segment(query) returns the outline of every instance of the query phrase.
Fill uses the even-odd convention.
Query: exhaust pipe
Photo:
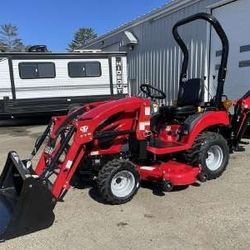
[[[37,176],[31,167],[29,169],[26,165],[27,161],[21,161],[16,152],[10,151],[6,163],[0,178],[0,241],[3,241],[30,233],[50,227],[53,223],[55,217],[53,212],[56,202],[56,200],[51,193],[49,187],[49,181],[43,180]]]

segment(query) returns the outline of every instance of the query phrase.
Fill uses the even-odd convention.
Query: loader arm
[[[97,140],[97,148],[100,147],[99,142],[101,138],[115,138],[113,143],[110,147],[99,149],[108,154],[115,154],[120,151],[123,141],[127,140],[130,133],[133,132],[139,140],[145,139],[145,128],[150,120],[150,101],[142,98],[132,97],[113,101],[91,104],[86,106],[77,113],[59,117],[54,117],[44,133],[36,143],[30,159],[21,161],[16,152],[10,152],[7,161],[0,179],[0,240],[5,240],[36,231],[50,226],[54,220],[54,216],[53,209],[57,201],[62,199],[70,187],[70,181],[83,158],[92,152],[89,148],[91,142],[93,150]],[[32,167],[31,159],[35,157],[39,157],[39,161]],[[49,139],[43,151],[39,150],[46,139]],[[112,122],[113,117],[117,117]],[[106,121],[112,121],[111,124]]]
[[[138,140],[145,140],[145,126],[150,125],[150,114],[145,112],[150,106],[150,100],[133,97],[101,104],[83,114],[76,120],[71,121],[62,131],[63,137],[61,133],[53,138],[54,143],[49,145],[42,154],[38,163],[35,169],[36,174],[48,182],[52,175],[56,175],[55,180],[49,184],[51,187],[51,192],[56,199],[60,199],[69,188],[70,186],[70,181],[84,155],[89,153],[87,147],[87,145],[97,139],[107,136],[114,136],[115,138],[126,135],[132,132],[136,134]],[[122,118],[115,121],[110,125],[103,126],[108,119],[121,113],[122,113]],[[109,153],[116,153],[112,148]],[[57,131],[61,128],[56,125]],[[133,118],[137,117],[137,121]],[[120,150],[120,146],[116,149]],[[118,145],[121,145],[119,140]],[[61,159],[63,155],[63,160]]]

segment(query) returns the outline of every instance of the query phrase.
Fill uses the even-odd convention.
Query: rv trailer
[[[127,69],[126,52],[112,52],[92,51],[88,51],[65,53],[33,52],[17,53],[0,53],[0,119],[4,119],[48,115],[62,114],[68,111],[69,107],[80,105],[95,101],[101,101],[109,99],[115,99],[123,97],[128,94]]]

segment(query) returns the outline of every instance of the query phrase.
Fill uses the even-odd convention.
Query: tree
[[[75,32],[74,37],[71,43],[69,44],[68,45],[68,50],[71,51],[78,49],[80,49],[86,45],[86,42],[91,39],[93,39],[97,37],[97,34],[96,34],[94,29],[90,28],[86,28],[84,27],[79,29]]]
[[[18,29],[15,25],[8,23],[10,24],[5,24],[0,26],[0,47],[1,47],[6,51],[22,51],[24,48],[24,46],[21,39],[18,36]]]
[[[0,52],[4,52],[5,50],[5,46],[4,45],[0,43]]]

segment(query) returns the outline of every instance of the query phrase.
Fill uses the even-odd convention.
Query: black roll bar
[[[199,13],[194,15],[193,15],[184,19],[180,21],[175,24],[172,31],[174,37],[176,41],[180,47],[183,53],[184,57],[182,64],[181,72],[180,77],[180,82],[183,82],[187,77],[187,72],[189,57],[189,53],[186,45],[181,37],[178,32],[178,27],[194,21],[198,19],[200,19],[204,20],[208,22],[212,25],[220,39],[222,44],[222,51],[221,62],[218,74],[218,81],[215,99],[215,107],[219,107],[222,100],[222,98],[224,90],[224,86],[227,70],[227,66],[229,50],[229,44],[227,36],[221,25],[217,19],[213,16],[211,14],[205,13]]]

